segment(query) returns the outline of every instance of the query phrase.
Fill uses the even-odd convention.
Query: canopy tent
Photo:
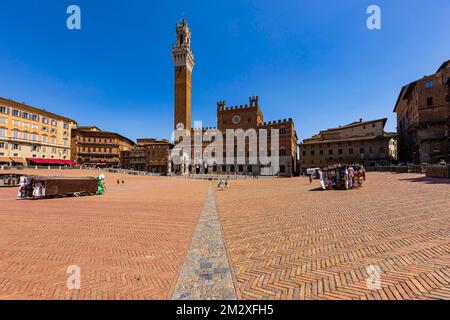
[[[34,158],[27,158],[28,161],[33,164],[40,165],[66,165],[71,166],[78,165],[78,163],[77,162],[72,160],[54,159]]]

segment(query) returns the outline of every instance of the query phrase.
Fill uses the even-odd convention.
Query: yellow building
[[[28,164],[39,164],[43,163],[50,164],[59,160],[64,160],[59,162],[60,165],[66,160],[70,160],[71,140],[71,128],[77,124],[74,120],[37,108],[11,100],[0,98],[0,165],[7,165],[18,166]]]

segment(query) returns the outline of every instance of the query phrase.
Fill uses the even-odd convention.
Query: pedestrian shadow
[[[400,181],[412,182],[416,183],[433,184],[450,184],[450,179],[448,178],[438,178],[422,176],[423,177],[408,178],[404,179],[400,179]]]

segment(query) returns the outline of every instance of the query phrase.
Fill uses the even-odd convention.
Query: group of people
[[[35,199],[38,198],[45,197],[45,185],[40,181],[36,181],[30,176],[21,176],[19,180],[18,196],[17,194],[18,199],[22,199],[31,198]]]
[[[322,189],[329,190],[333,188],[346,190],[361,187],[366,179],[366,172],[363,165],[350,164],[352,165],[338,165],[326,168],[322,171],[316,169],[316,176],[320,181]],[[310,183],[312,183],[312,176],[310,176]]]

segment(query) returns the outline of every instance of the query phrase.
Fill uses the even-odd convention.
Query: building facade
[[[384,118],[378,120],[354,122],[343,126],[322,131],[318,134],[308,139],[305,139],[299,146],[300,153],[299,168],[302,173],[308,168],[320,168],[339,163],[341,164],[358,163],[366,166],[385,165],[395,160],[394,156],[396,145],[395,133],[388,133],[383,130],[388,119]]]
[[[426,76],[407,85],[402,88],[396,103],[394,111],[397,115],[398,155],[400,161],[418,163],[436,163],[442,160],[450,163],[450,60],[442,64],[435,74]]]
[[[104,131],[94,126],[77,126],[72,129],[72,142],[71,155],[72,159],[83,165],[101,167],[118,167],[120,164],[120,151],[130,150],[135,144],[133,141],[119,134],[112,132]]]
[[[222,147],[223,159],[226,159],[226,151],[229,147],[226,143],[225,135],[227,130],[253,130],[258,138],[261,129],[268,129],[270,135],[270,129],[278,129],[280,134],[279,149],[275,151],[279,157],[279,169],[276,174],[291,176],[296,172],[297,164],[297,136],[292,118],[287,119],[265,122],[259,104],[258,97],[251,97],[248,104],[234,107],[227,107],[224,100],[217,103],[217,126],[213,128],[191,128],[191,76],[194,64],[194,58],[190,47],[191,35],[187,22],[184,20],[176,26],[176,43],[171,50],[175,69],[175,113],[174,130],[184,129],[187,136],[190,136],[192,144],[191,149],[179,156],[183,158],[183,164],[172,166],[169,171],[180,174],[193,173],[247,174],[254,175],[261,175],[263,165],[260,160],[259,141],[257,153],[258,161],[250,161],[253,151],[249,149],[249,144],[247,139],[241,155],[235,149],[234,160],[223,163],[208,161],[208,158],[217,158],[214,150],[208,150],[209,141],[203,137],[207,131],[214,135],[213,131],[220,131],[224,138]],[[202,151],[195,150],[194,142],[200,134],[202,138]],[[270,136],[268,142],[268,150],[270,150]],[[237,159],[244,157],[243,161]],[[237,148],[236,143],[232,147]]]
[[[138,139],[136,145],[129,150],[121,152],[121,168],[133,170],[144,171],[155,173],[165,174],[168,173],[168,162],[169,152],[171,145],[168,140],[160,140],[152,138],[145,138],[143,139]]]
[[[34,107],[8,99],[0,98],[0,164],[9,165],[13,165],[38,164],[40,159],[45,159],[47,164],[51,164],[53,160],[70,160],[71,140],[71,128],[77,125],[74,120]]]

